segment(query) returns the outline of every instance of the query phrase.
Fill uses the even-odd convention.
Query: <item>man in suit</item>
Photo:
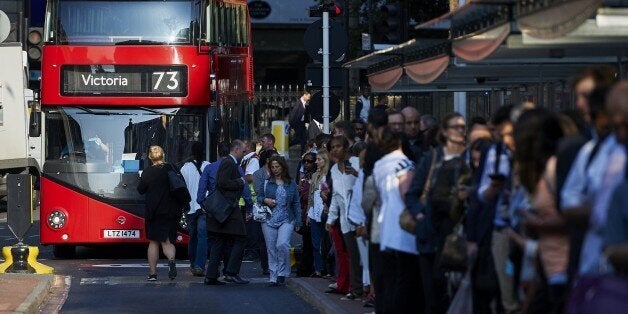
[[[311,97],[311,92],[305,90],[299,100],[296,102],[295,106],[290,114],[289,121],[290,127],[295,130],[296,139],[297,143],[301,145],[301,153],[302,155],[307,146],[308,134],[305,126],[306,120],[306,110],[310,101]]]
[[[224,278],[225,281],[240,284],[247,284],[249,281],[242,279],[239,275],[242,257],[246,243],[246,229],[243,216],[240,211],[237,205],[239,200],[242,195],[246,180],[239,170],[239,162],[244,155],[245,150],[245,146],[243,142],[239,140],[234,140],[230,146],[230,154],[223,159],[220,163],[216,177],[216,190],[220,192],[234,206],[228,218],[222,224],[214,218],[208,217],[207,222],[208,237],[211,244],[209,258],[209,262],[204,283],[207,285],[224,285],[225,283],[218,280],[221,254],[225,245],[233,244],[227,262],[226,270]]]

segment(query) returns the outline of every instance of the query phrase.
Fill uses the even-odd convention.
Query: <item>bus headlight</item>
[[[47,222],[49,227],[56,230],[63,228],[65,226],[67,219],[67,217],[65,213],[59,210],[54,210],[48,217]]]

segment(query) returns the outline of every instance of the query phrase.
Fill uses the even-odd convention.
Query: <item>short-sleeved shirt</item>
[[[242,158],[242,160],[240,164],[245,172],[245,175],[251,175],[255,173],[256,171],[260,169],[259,162],[259,160],[255,152],[251,152]]]
[[[201,173],[210,163],[206,161],[203,161],[200,168],[200,174],[196,166],[193,162],[189,162],[185,163],[181,169],[181,173],[185,180],[190,195],[195,196],[198,194],[199,182],[201,178]],[[190,209],[188,214],[194,214],[200,207],[195,198],[190,201]]]
[[[380,226],[380,250],[390,249],[416,255],[418,252],[416,246],[415,235],[402,229],[399,224],[399,217],[402,211],[406,207],[400,191],[400,177],[415,168],[414,163],[398,149],[386,155],[381,159],[375,163],[373,174],[377,189],[381,198],[381,206],[377,221]]]

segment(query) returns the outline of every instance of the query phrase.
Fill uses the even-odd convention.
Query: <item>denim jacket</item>
[[[287,200],[289,217],[290,221],[294,221],[294,226],[299,227],[302,225],[301,214],[300,195],[298,191],[297,186],[294,181],[290,181],[285,187],[286,189],[288,201]],[[259,194],[257,198],[259,203],[262,204],[265,198],[275,199],[278,186],[276,182],[274,177],[271,177],[266,185],[265,189]]]

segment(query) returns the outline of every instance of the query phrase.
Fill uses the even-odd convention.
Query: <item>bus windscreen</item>
[[[194,8],[191,1],[69,1],[59,0],[53,8],[52,15],[57,18],[51,20],[50,30],[51,40],[60,44],[117,45],[133,45],[144,44],[148,45],[163,44],[187,44],[192,42],[190,28],[193,24],[194,19]]]

